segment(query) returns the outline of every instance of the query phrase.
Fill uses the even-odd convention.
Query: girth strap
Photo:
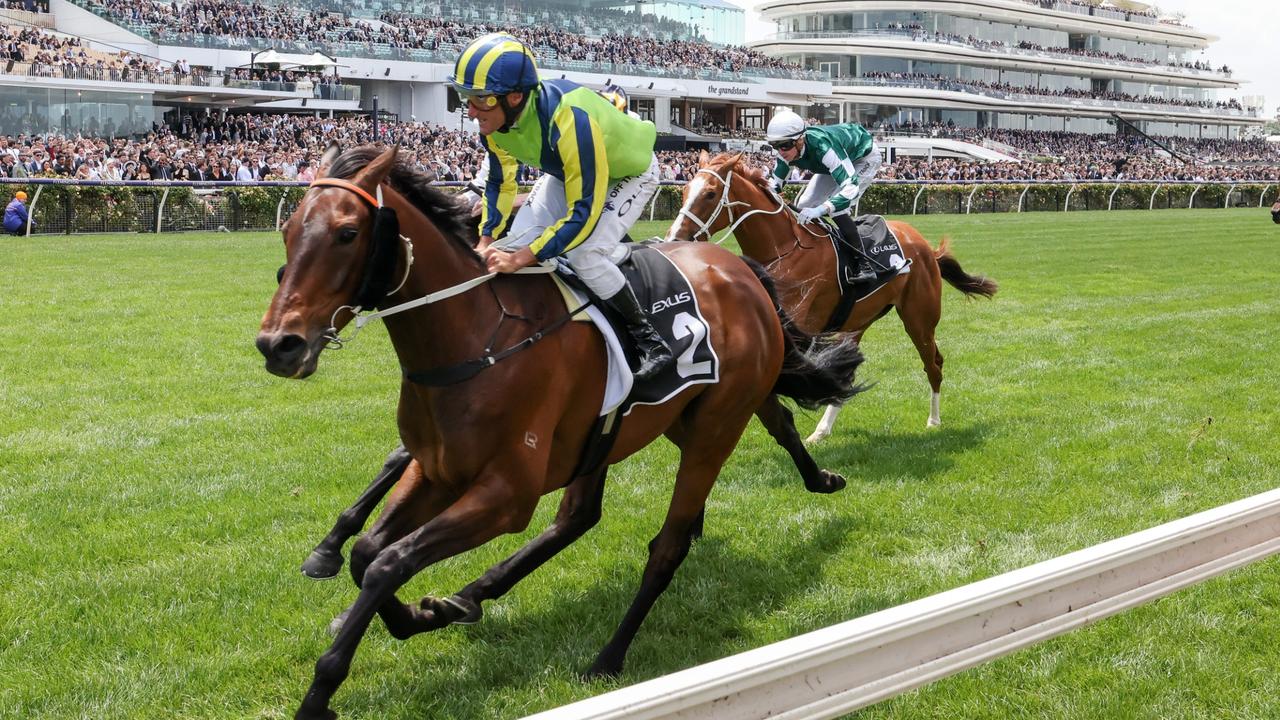
[[[531,346],[557,330],[568,322],[575,316],[593,303],[588,301],[557,320],[549,326],[514,345],[495,353],[487,353],[479,358],[462,362],[455,365],[423,371],[404,371],[403,376],[411,382],[430,387],[447,386],[468,380],[494,364]]]

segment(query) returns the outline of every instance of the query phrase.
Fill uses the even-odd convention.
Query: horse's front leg
[[[420,528],[383,548],[362,573],[360,594],[346,613],[346,618],[330,647],[316,663],[314,679],[295,716],[299,720],[329,719],[337,716],[329,707],[329,701],[348,674],[355,651],[376,612],[387,606],[404,607],[395,597],[397,589],[428,565],[474,548],[503,533],[520,531],[528,522],[537,498],[518,497],[509,483],[501,480],[473,485],[451,505]]]
[[[423,598],[421,609],[434,615],[432,620],[446,624],[455,622],[468,623],[479,621],[482,601],[499,598],[521,580],[575,541],[597,524],[601,516],[603,495],[607,466],[592,474],[579,476],[567,486],[555,519],[549,527],[514,554],[486,571],[484,575],[448,599]]]
[[[333,528],[311,553],[302,566],[302,573],[314,579],[325,579],[335,577],[343,563],[341,550],[346,540],[360,532],[373,510],[390,489],[400,478],[413,458],[402,444],[388,456],[380,472],[358,498],[355,503],[340,514]]]
[[[804,442],[811,445],[821,442],[831,435],[840,412],[843,405],[833,404],[825,407],[823,415],[814,431],[811,434]]]

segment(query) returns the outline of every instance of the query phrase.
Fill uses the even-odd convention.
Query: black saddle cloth
[[[883,216],[869,214],[853,218],[858,233],[856,238],[845,238],[833,220],[827,222],[836,258],[836,272],[840,287],[841,299],[824,328],[828,332],[839,329],[847,321],[856,301],[867,297],[882,287],[898,275],[908,271],[911,262],[905,260],[904,253],[898,240],[889,229]],[[860,254],[867,257],[871,267],[876,272],[874,278],[855,283],[854,279]]]
[[[710,343],[708,322],[701,312],[692,286],[677,266],[662,253],[647,243],[628,243],[628,256],[618,265],[657,331],[663,336],[676,359],[655,377],[645,382],[636,381],[628,397],[620,407],[625,415],[637,404],[659,404],[692,384],[717,382],[719,361]],[[559,262],[558,272],[567,284],[589,297],[605,316],[622,346],[631,367],[638,365],[639,356],[624,321],[586,287],[565,262]]]

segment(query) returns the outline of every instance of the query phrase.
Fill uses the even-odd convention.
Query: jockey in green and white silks
[[[857,230],[851,214],[853,206],[872,183],[881,163],[881,156],[872,136],[865,128],[855,123],[826,126],[809,126],[794,112],[783,110],[774,115],[767,128],[767,140],[777,153],[778,157],[773,174],[775,189],[780,188],[792,166],[814,173],[812,179],[795,203],[801,210],[798,217],[802,223],[812,222],[825,215],[831,215],[851,245],[856,246]],[[854,282],[873,279],[875,274],[868,261],[860,252]]]
[[[658,167],[654,152],[656,129],[652,123],[628,116],[592,90],[566,80],[539,80],[532,51],[511,35],[495,33],[471,41],[456,62],[451,85],[468,103],[468,115],[477,122],[488,157],[478,250],[491,272],[508,272],[563,254],[575,273],[601,299],[624,318],[642,356],[636,377],[643,380],[654,376],[674,359],[670,349],[652,324],[617,265],[627,254],[621,242],[658,188]],[[513,220],[510,215],[517,190],[515,176],[518,162],[544,171]],[[505,228],[507,236],[495,243]]]

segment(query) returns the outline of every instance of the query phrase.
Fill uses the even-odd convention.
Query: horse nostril
[[[306,345],[304,338],[296,334],[288,334],[279,338],[274,345],[274,349],[278,357],[286,358],[290,358],[300,353],[305,349]]]
[[[257,339],[255,344],[260,353],[266,358],[281,361],[288,361],[294,359],[306,349],[306,341],[302,336],[295,334],[274,335],[268,334],[260,334]]]

